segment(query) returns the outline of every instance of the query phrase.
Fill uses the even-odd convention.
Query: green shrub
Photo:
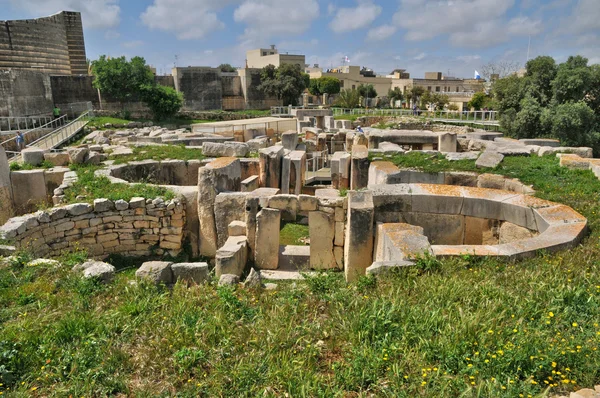
[[[162,120],[174,116],[180,110],[183,105],[183,94],[170,87],[159,85],[146,85],[141,87],[141,94],[142,100],[146,103],[153,113],[155,120]]]

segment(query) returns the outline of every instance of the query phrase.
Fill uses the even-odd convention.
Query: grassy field
[[[147,145],[149,146],[132,147],[133,153],[132,155],[120,156],[114,158],[116,164],[123,164],[131,161],[154,160],[160,161],[161,160],[173,159],[189,161],[190,160],[200,160],[205,159],[201,149],[193,149],[187,148],[183,145]],[[110,155],[108,159],[112,159]]]
[[[465,257],[442,261],[429,258],[421,259],[416,266],[382,279],[366,278],[347,286],[340,273],[325,273],[293,285],[281,283],[279,291],[259,291],[218,287],[213,283],[189,288],[180,284],[171,289],[132,282],[135,269],[122,269],[113,283],[105,286],[81,279],[69,270],[74,261],[71,255],[65,258],[66,267],[23,267],[24,259],[5,266],[0,273],[0,391],[5,396],[78,397],[82,396],[239,397],[368,397],[542,397],[594,386],[600,381],[600,250],[599,239],[600,183],[589,171],[560,169],[556,158],[508,157],[494,172],[517,178],[535,186],[539,197],[568,204],[589,218],[592,233],[578,249],[551,255],[541,253],[537,258],[513,264]],[[437,169],[471,169],[472,165],[431,159]],[[420,155],[408,155],[402,164],[416,166],[429,167]]]
[[[160,197],[166,200],[174,199],[174,193],[170,190],[153,185],[147,184],[136,184],[112,183],[107,177],[94,175],[99,166],[87,166],[72,166],[72,169],[76,170],[78,177],[78,181],[65,190],[65,199],[67,203],[76,203],[87,202],[92,203],[94,199],[105,198],[115,201],[121,199],[127,201],[134,197],[143,197],[149,199]],[[81,196],[85,197],[85,199],[76,199]]]
[[[304,240],[309,237],[309,229],[308,225],[302,225],[297,223],[285,222],[283,226],[280,231],[280,245],[290,245],[305,246],[306,244]]]
[[[104,129],[105,124],[109,123],[114,125],[119,124],[125,125],[130,122],[146,122],[151,121],[146,119],[140,119],[130,120],[112,117],[95,117],[90,120],[89,126],[92,127],[92,126],[100,129]],[[183,125],[187,125],[199,123],[206,123],[211,122],[210,120],[196,119],[174,118],[170,118],[159,121],[153,121],[154,125],[165,127],[177,127]]]

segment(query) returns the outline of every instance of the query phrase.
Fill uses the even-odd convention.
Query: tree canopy
[[[183,103],[183,96],[172,88],[156,84],[153,72],[147,64],[144,58],[137,56],[128,61],[125,57],[112,58],[102,55],[98,60],[92,61],[91,67],[94,78],[93,85],[103,93],[118,100],[122,103],[135,99],[144,101],[153,113],[155,118],[159,119],[171,116],[178,112]]]
[[[231,65],[227,63],[226,63],[218,65],[218,70],[219,68],[221,72],[236,72],[237,70],[236,68]]]
[[[310,93],[313,95],[321,95],[326,93],[330,95],[337,94],[340,92],[341,86],[340,80],[334,77],[325,76],[315,79],[310,79],[310,83],[308,88]]]
[[[277,68],[273,65],[268,65],[261,70],[261,83],[257,88],[267,95],[274,96],[283,101],[283,105],[297,105],[300,96],[305,89],[309,87],[310,81],[309,75],[303,72],[298,64],[282,64]]]
[[[358,93],[359,91],[360,96],[367,98],[375,98],[379,95],[372,84],[361,84],[357,87]]]
[[[496,106],[500,113],[500,122],[507,134],[518,138],[549,137],[559,138],[564,145],[585,146],[593,146],[596,152],[600,149],[599,137],[600,133],[600,65],[589,65],[586,58],[579,56],[572,56],[558,66],[552,57],[541,56],[526,62],[527,71],[523,77],[511,75],[493,82],[492,93]]]
[[[404,99],[404,95],[400,87],[396,87],[393,89],[388,90],[388,94],[387,95],[389,100],[393,108],[396,101],[401,101]]]
[[[344,108],[356,108],[359,104],[361,96],[357,89],[345,89],[340,92],[335,105]]]

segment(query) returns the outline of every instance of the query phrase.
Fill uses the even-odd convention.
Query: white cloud
[[[328,14],[329,16],[333,15],[334,11],[335,13],[336,7],[334,4],[331,3],[329,4],[328,5],[327,11],[328,9]]]
[[[414,58],[413,56],[413,60],[421,60],[425,58],[426,57],[426,53],[422,52],[421,53],[417,55]]]
[[[120,33],[114,30],[107,30],[104,35],[105,39],[110,40],[118,39],[120,37]]]
[[[140,40],[136,40],[132,41],[128,41],[121,43],[121,46],[128,49],[140,47],[140,46],[144,45],[144,42]]]
[[[468,63],[482,60],[480,55],[464,55],[462,56],[457,56],[456,59],[460,61]]]
[[[391,25],[383,25],[378,27],[370,29],[367,34],[367,39],[375,41],[384,40],[388,38],[393,35],[396,31],[395,27]]]
[[[247,24],[243,37],[247,45],[257,44],[261,41],[273,36],[281,35],[299,34],[304,33],[310,26],[313,20],[319,17],[319,6],[317,0],[307,0],[300,2],[293,0],[245,0],[234,12],[234,21]]]
[[[215,0],[154,0],[153,4],[148,7],[141,15],[142,22],[151,29],[155,29],[174,33],[178,39],[184,40],[193,39],[199,39],[203,38],[215,30],[219,30],[224,28],[224,23],[218,19],[216,12],[227,4],[228,0],[221,1]]]
[[[358,6],[353,8],[342,8],[338,9],[333,19],[329,25],[334,32],[339,33],[363,28],[370,25],[380,14],[383,8],[369,1],[364,1],[359,3]]]
[[[77,11],[82,13],[83,27],[92,29],[99,28],[108,28],[117,26],[120,21],[120,8],[118,0],[10,0],[11,5],[17,9],[22,9],[35,16],[51,15],[63,11]]]
[[[524,16],[520,16],[511,19],[508,23],[507,28],[508,34],[518,36],[536,35],[542,32],[543,28],[542,22],[540,19],[534,20],[528,17]]]
[[[569,27],[576,32],[586,32],[600,29],[600,5],[598,0],[579,0],[574,8],[571,16],[568,20]]]

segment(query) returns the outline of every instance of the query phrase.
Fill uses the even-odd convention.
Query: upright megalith
[[[313,269],[324,270],[336,268],[337,265],[334,254],[335,222],[335,215],[329,212],[319,211],[310,211],[309,216],[310,256],[310,267]]]
[[[281,211],[274,209],[264,208],[256,215],[255,256],[255,264],[260,269],[278,269],[279,244],[279,238]]]
[[[284,149],[291,151],[295,151],[298,144],[298,133],[295,131],[286,131],[288,132],[284,132],[281,136],[281,143]]]
[[[368,157],[368,150],[366,146],[362,145],[358,145],[355,143],[352,150],[351,165],[351,176],[350,187],[353,191],[367,187],[368,183],[370,161]]]
[[[331,160],[331,172],[332,184],[333,188],[338,189],[345,189],[349,188],[350,182],[350,173],[351,155],[346,152],[339,151],[334,153]]]
[[[200,241],[200,254],[209,257],[214,257],[218,248],[217,229],[216,225],[214,208],[217,195],[222,192],[235,191],[239,191],[241,182],[241,168],[239,159],[230,157],[225,158],[220,158],[211,162],[198,170],[198,215],[200,223],[200,229],[199,233]]]
[[[361,275],[365,275],[366,269],[373,263],[373,239],[374,207],[372,195],[370,191],[348,191],[348,206],[344,254],[345,276],[348,282],[357,280]]]
[[[260,171],[260,187],[280,188],[281,172],[282,159],[284,155],[284,147],[277,145],[262,149],[259,151]]]
[[[15,211],[13,201],[13,197],[10,173],[10,169],[6,154],[3,148],[0,145],[0,225],[2,225],[9,219],[15,215]]]
[[[281,192],[288,195],[288,193],[298,195],[302,192],[302,188],[305,182],[306,162],[306,151],[293,151],[283,157],[283,161],[281,177]]]

